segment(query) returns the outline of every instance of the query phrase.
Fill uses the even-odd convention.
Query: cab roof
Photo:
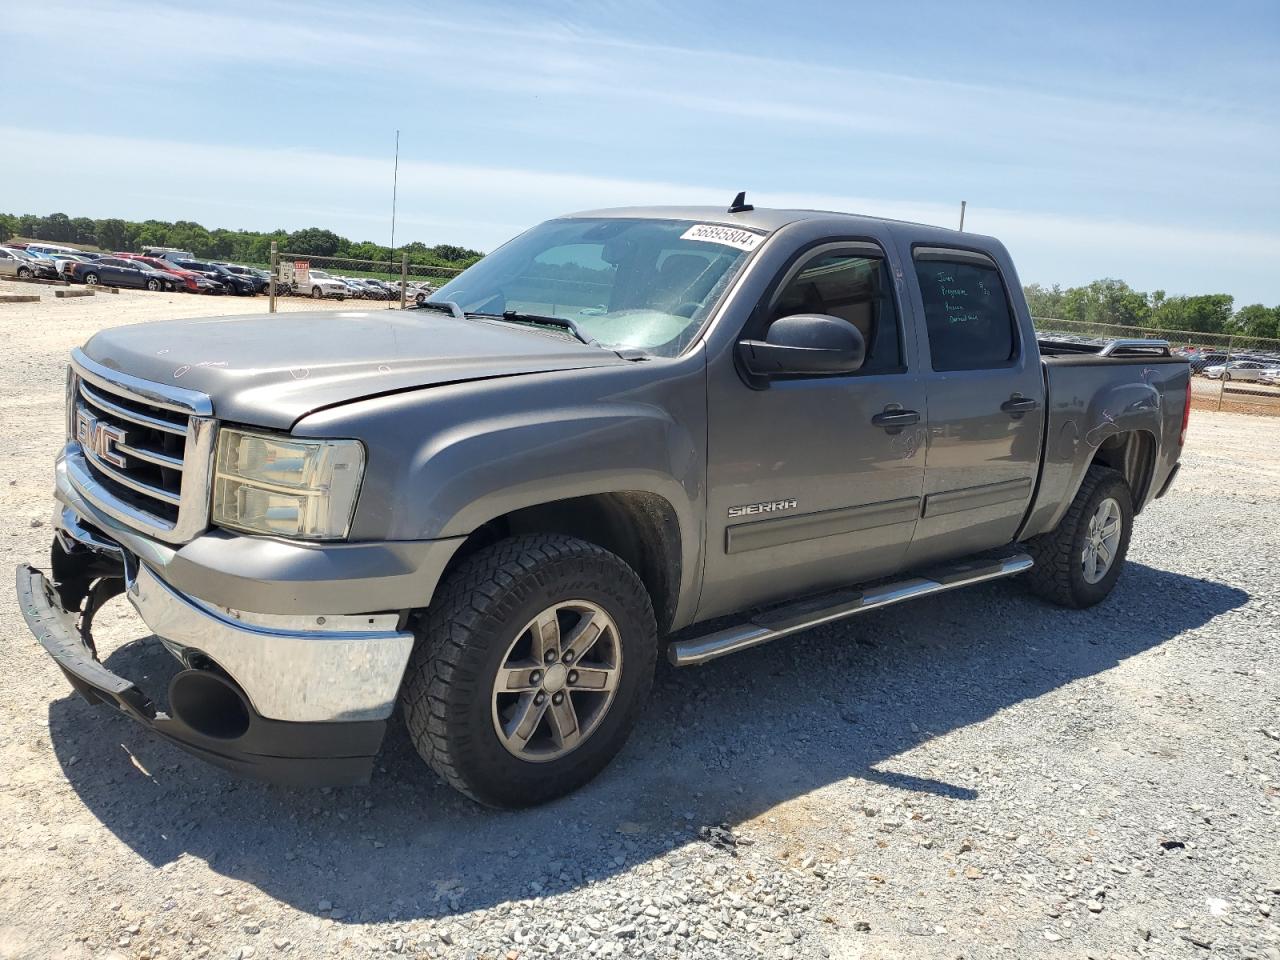
[[[995,238],[921,223],[823,210],[756,208],[731,214],[724,206],[637,206],[592,210],[566,214],[565,218],[619,218],[684,220],[746,228],[771,234],[789,224],[802,221],[828,221],[834,231],[865,232],[875,227],[888,227],[895,233],[935,242],[970,245],[979,240],[997,242]]]

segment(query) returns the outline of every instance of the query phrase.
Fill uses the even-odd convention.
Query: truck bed
[[[1180,455],[1180,436],[1190,380],[1190,368],[1186,359],[1172,354],[1168,342],[1156,340],[1114,340],[1103,343],[1089,343],[1039,337],[1047,400],[1041,479],[1021,539],[1054,528],[1069,505],[1097,449],[1122,446],[1135,431],[1143,437],[1143,443],[1125,447],[1126,455],[1152,458],[1145,488],[1133,490],[1137,511],[1165,488]]]

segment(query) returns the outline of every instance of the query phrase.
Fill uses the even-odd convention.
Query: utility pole
[[[395,148],[393,174],[393,196],[391,222],[391,240],[390,244],[391,258],[389,262],[388,281],[392,280],[392,272],[394,261],[395,241],[396,209],[398,182],[398,164],[399,132],[398,128],[395,132]]]
[[[959,231],[963,232],[964,228],[964,221],[967,202],[962,199],[960,206],[960,210]]]

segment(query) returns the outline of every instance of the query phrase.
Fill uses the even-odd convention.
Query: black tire
[[[86,285],[99,285],[99,278],[98,274],[91,272],[85,274],[83,280]]]
[[[596,776],[623,747],[651,686],[657,650],[656,626],[649,596],[637,574],[615,554],[586,541],[558,534],[511,538],[481,550],[463,562],[443,583],[420,625],[418,643],[406,673],[403,701],[404,718],[412,741],[422,758],[454,787],[485,806],[519,808],[546,802],[575,790]],[[519,628],[552,605],[567,600],[585,600],[602,608],[616,623],[622,667],[614,697],[594,730],[569,752],[551,761],[532,762],[507,751],[494,727],[493,683]]]
[[[1123,476],[1114,469],[1096,465],[1089,468],[1076,496],[1056,529],[1029,541],[1025,545],[1036,564],[1025,576],[1026,583],[1034,593],[1056,604],[1070,608],[1083,609],[1099,603],[1109,595],[1122,572],[1131,535],[1134,509],[1131,489]],[[1119,544],[1109,568],[1097,583],[1089,583],[1084,574],[1082,557],[1092,518],[1102,502],[1109,498],[1119,504],[1121,525]]]
[[[320,288],[316,286],[311,289],[311,299],[322,299],[324,295]]]
[[[17,277],[24,279],[30,279],[32,276],[32,270],[26,267],[20,267],[17,272]]]
[[[148,279],[146,282],[146,290],[154,292],[161,290],[161,282],[155,279]]]

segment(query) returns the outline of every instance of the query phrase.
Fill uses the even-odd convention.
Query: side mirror
[[[817,314],[798,314],[777,319],[769,328],[764,341],[744,340],[738,343],[739,355],[748,372],[763,377],[789,375],[853,373],[864,364],[866,348],[865,340],[859,330],[849,322],[833,316]]]

